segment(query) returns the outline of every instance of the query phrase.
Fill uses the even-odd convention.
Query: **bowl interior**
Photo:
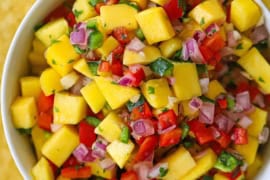
[[[28,70],[27,56],[29,51],[31,47],[31,43],[33,38],[34,30],[35,25],[42,21],[50,11],[54,9],[54,8],[65,0],[54,1],[56,0],[47,0],[45,1],[37,1],[30,10],[20,25],[12,42],[5,62],[3,74],[2,78],[1,95],[1,108],[3,124],[5,134],[9,148],[17,166],[24,179],[31,179],[30,172],[32,167],[36,161],[33,150],[30,144],[28,137],[25,137],[18,133],[16,129],[13,126],[11,118],[10,110],[10,106],[14,99],[19,93],[19,83],[18,79],[22,76],[27,74]],[[264,147],[264,156],[265,164],[262,169],[259,173],[257,179],[270,179],[270,174],[266,172],[270,172],[270,142]],[[265,16],[267,27],[270,33],[270,15],[269,11],[265,6],[264,8],[261,0],[254,0],[261,6]]]

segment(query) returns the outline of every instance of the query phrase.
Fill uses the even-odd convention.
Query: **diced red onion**
[[[230,30],[227,34],[228,38],[228,46],[233,48],[237,46],[238,44],[238,42],[241,38],[241,36],[239,32],[235,30],[231,31]]]
[[[244,172],[246,171],[249,165],[248,164],[246,161],[243,161],[243,163],[240,167],[241,171]]]
[[[125,75],[119,79],[118,84],[119,84],[123,86],[132,86],[130,85],[134,82],[134,78],[131,74],[127,74]]]
[[[262,26],[255,27],[253,31],[249,34],[249,38],[252,40],[253,44],[256,44],[263,40],[264,40],[268,39],[269,35],[267,30],[265,26],[266,25],[260,25]]]
[[[92,148],[92,156],[96,158],[104,158],[106,154],[106,145],[104,144],[100,141],[97,140],[93,143]]]
[[[198,30],[194,33],[193,38],[199,43],[197,44],[201,44],[204,39],[205,39],[206,35],[207,34],[203,31],[200,31]]]
[[[237,105],[244,110],[249,110],[247,109],[251,108],[251,104],[250,99],[249,91],[243,91],[245,92],[238,93],[236,96],[236,105]]]
[[[200,110],[199,117],[199,121],[206,124],[213,124],[214,120],[215,104],[207,102],[204,102],[201,107]]]
[[[145,44],[140,40],[136,37],[134,37],[126,46],[127,49],[133,51],[137,52],[142,51],[145,46]]]
[[[148,120],[144,119],[140,119],[138,120],[130,122],[132,123],[130,124],[133,132],[134,133],[139,136],[147,136],[151,135],[155,133],[155,130],[152,123]]]
[[[227,130],[228,122],[228,118],[222,114],[218,114],[215,118],[215,121],[214,119],[216,126],[217,124],[218,129],[224,131],[224,132],[228,132]]]
[[[238,122],[238,123],[241,127],[246,129],[247,128],[251,125],[253,121],[248,117],[247,116],[243,116]]]
[[[210,25],[205,29],[205,31],[207,36],[212,36],[212,35],[220,30],[219,26],[215,23]]]
[[[82,144],[79,144],[73,152],[74,157],[80,162],[83,162],[84,158],[88,153],[89,152],[87,148],[84,144],[80,143]]]
[[[162,169],[167,170],[168,168],[168,163],[166,162],[162,162],[164,163],[159,163],[154,166],[154,167],[150,169],[148,176],[150,178],[156,178],[160,177],[160,168],[164,168]]]
[[[257,105],[261,108],[265,108],[264,98],[262,94],[260,93],[256,95],[252,102]]]
[[[192,98],[189,102],[189,108],[193,111],[198,111],[202,106],[203,102],[200,98],[196,97]]]
[[[220,138],[221,134],[219,130],[218,132],[218,129],[216,127],[212,126],[210,127],[212,131],[212,133],[214,138],[216,139]]]
[[[185,61],[187,61],[189,58],[189,54],[188,49],[186,43],[183,43],[182,47],[182,51],[181,58]]]
[[[191,38],[189,39],[185,42],[188,52],[189,56],[193,62],[197,63],[201,63],[205,60],[204,59],[199,49],[198,44],[195,39]]]
[[[259,134],[258,139],[260,144],[263,144],[267,142],[269,137],[269,128],[268,127],[264,127],[261,133]]]
[[[158,134],[164,134],[176,128],[176,125],[171,125],[173,126],[169,126],[169,127],[165,129],[161,129],[159,126],[158,130]]]
[[[244,116],[246,115],[242,112],[242,113],[231,111],[225,111],[226,116],[230,119],[236,122],[237,121],[243,117]]]
[[[88,32],[86,28],[86,24],[84,23],[78,23],[75,27],[74,31],[72,33],[71,31],[70,38],[71,44],[76,45],[85,46],[87,45],[88,37],[91,32]]]
[[[80,95],[81,94],[80,91],[82,87],[83,87],[92,81],[90,78],[83,76],[81,76],[77,81],[74,86],[71,87],[71,93],[76,95]]]
[[[93,162],[96,158],[92,156],[92,151],[93,150],[89,149],[87,155],[85,156],[84,157],[82,162]]]
[[[56,132],[60,129],[62,129],[60,128],[64,125],[60,124],[50,124],[51,131],[55,133]]]
[[[202,94],[204,94],[208,92],[209,80],[208,76],[207,78],[201,78],[199,81],[202,92]]]
[[[141,180],[151,180],[148,177],[148,175],[153,166],[151,162],[147,161],[142,161],[140,162],[139,162],[135,164],[134,163],[133,169],[137,174],[138,175],[138,179]]]
[[[99,162],[99,163],[103,170],[104,168],[104,170],[113,169],[115,166],[115,162],[110,158],[106,158],[102,160]]]
[[[175,77],[171,76],[169,77],[167,77],[168,82],[170,85],[174,85],[176,81]]]

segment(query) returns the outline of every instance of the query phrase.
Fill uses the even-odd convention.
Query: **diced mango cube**
[[[255,107],[255,111],[250,114],[249,113],[249,117],[252,121],[252,124],[247,128],[248,132],[248,134],[254,136],[254,137],[258,137],[261,132],[263,128],[266,124],[267,120],[267,115],[268,115],[267,111],[261,109],[257,107]]]
[[[59,167],[65,162],[72,153],[74,149],[80,144],[78,132],[72,127],[67,126],[63,126],[63,127],[53,134],[46,142],[43,146],[42,149],[42,154],[56,165]]]
[[[96,49],[97,52],[102,55],[103,58],[106,58],[111,52],[113,50],[119,45],[118,41],[112,36],[109,36],[104,42],[102,46],[100,48]]]
[[[41,54],[37,52],[33,51],[29,53],[28,57],[29,61],[32,66],[39,66],[43,65],[43,66],[47,65],[47,62],[45,56],[44,58],[44,54]]]
[[[40,81],[39,77],[30,76],[27,76],[20,78],[20,81],[22,96],[32,96],[36,98],[36,100],[39,96],[41,92]]]
[[[45,50],[46,50],[46,46],[39,40],[35,37],[33,41],[32,40],[33,52],[35,52],[39,54],[44,54]]]
[[[142,11],[136,15],[136,18],[144,34],[146,39],[149,44],[153,44],[162,41],[168,40],[174,36],[175,32],[166,13],[162,7],[153,7],[155,8],[150,8],[146,10]]]
[[[117,5],[103,6],[100,9],[100,15],[103,21],[103,25],[107,32],[111,32],[114,29],[118,27],[123,26],[129,30],[133,30],[137,29],[138,26],[136,21],[135,16],[137,14],[137,10],[130,6],[126,4],[115,4]]]
[[[139,93],[139,91],[135,88],[124,86],[122,86],[118,84],[113,83],[112,81],[103,77],[96,77],[95,80],[99,89],[105,98],[109,105],[112,109],[116,109],[122,106],[130,99],[136,95],[140,94]]]
[[[196,67],[197,66],[193,63],[175,63],[174,66],[174,71],[173,75],[175,78],[175,82],[173,86],[173,89],[176,96],[180,101],[185,100],[191,99],[192,97],[199,96],[202,94],[201,89],[199,82],[198,75]]]
[[[252,0],[233,0],[231,4],[231,20],[233,24],[237,27],[240,32],[246,31],[257,24],[262,14],[260,9],[258,5]]]
[[[128,143],[124,143],[118,140],[114,140],[112,143],[107,146],[107,151],[112,158],[117,164],[120,168],[123,168],[125,164],[129,158],[135,146],[130,139]]]
[[[221,6],[220,2],[217,0],[205,0],[194,8],[189,14],[190,17],[194,19],[197,23],[201,25],[202,28],[207,28],[210,24],[214,23],[218,23],[223,22],[226,18],[225,12],[224,11]]]
[[[42,157],[32,169],[32,175],[35,180],[54,180],[54,174],[49,162],[47,162],[49,161],[45,159],[47,158]]]
[[[60,79],[61,85],[62,85],[64,89],[68,89],[72,87],[72,86],[76,84],[76,82],[79,80],[80,76],[75,72],[73,71],[64,76]]]
[[[259,147],[258,139],[251,136],[248,136],[248,144],[242,145],[235,145],[236,152],[237,150],[241,156],[242,155],[247,163],[249,165],[253,163],[255,159],[257,153],[258,145]]]
[[[214,165],[216,162],[217,157],[215,153],[211,148],[207,148],[209,149],[206,149],[204,153],[205,153],[202,157],[197,160],[196,161],[196,166],[191,169],[181,180],[195,180],[197,179],[206,173],[211,169],[212,169]]]
[[[173,95],[168,84],[167,80],[163,78],[160,79],[155,79],[149,80],[146,82],[142,84],[141,89],[144,96],[152,107],[157,108],[165,107],[169,102],[168,98]]]
[[[190,108],[189,104],[189,100],[184,100],[186,101],[182,101],[181,103],[183,110],[183,115],[189,117],[187,118],[192,119],[198,116],[199,115],[199,111],[195,111]]]
[[[223,93],[226,93],[226,91],[222,85],[217,80],[213,80],[211,81],[210,82],[208,88],[208,92],[204,95],[207,97],[213,100],[215,100],[215,98],[219,95]]]
[[[193,37],[197,30],[198,31],[202,31],[202,29],[200,25],[196,22],[193,20],[191,20],[182,24],[185,26],[183,26],[183,30],[180,32],[179,36],[181,40],[186,41],[188,38]]]
[[[64,18],[60,18],[50,22],[41,27],[40,29],[35,32],[35,36],[47,47],[51,45],[54,42],[60,37],[65,34],[68,34],[69,30],[68,24],[66,20]]]
[[[121,120],[115,112],[110,112],[101,122],[95,129],[95,133],[102,136],[104,138],[108,141],[111,142],[115,140],[119,139],[121,132],[122,121]]]
[[[44,70],[41,75],[40,78],[40,85],[42,90],[46,96],[48,96],[56,92],[63,90],[63,88],[60,82],[61,77],[54,69],[50,68],[49,68],[45,70]]]
[[[136,52],[129,50],[126,48],[124,52],[123,59],[123,63],[124,65],[141,64],[148,64],[154,61],[158,58],[161,57],[161,53],[159,49],[157,47],[153,46],[147,46],[141,51],[143,52]]]
[[[177,37],[175,37],[166,41],[163,41],[159,46],[160,49],[163,56],[167,58],[169,58],[173,56],[176,51],[181,49],[182,45],[182,41]]]
[[[88,2],[88,0],[76,0],[73,5],[73,6],[72,10],[74,14],[77,21],[78,22],[80,22],[88,19],[97,15],[95,8],[91,6]]]
[[[149,0],[161,6],[165,5],[168,1],[169,3],[169,0]]]
[[[47,136],[49,132],[46,131],[42,129],[37,125],[35,125],[32,129],[31,134],[32,139],[35,149],[36,154],[38,159],[40,159],[42,155],[41,152],[42,147],[47,140],[48,138],[48,136]]]
[[[86,111],[87,105],[83,97],[81,96],[71,95],[67,93],[56,93],[54,98],[53,113],[54,123],[59,124],[76,124],[82,120],[86,115]]]
[[[91,109],[94,113],[98,113],[104,106],[106,102],[106,101],[103,95],[100,91],[94,80],[93,82],[91,82],[87,85],[83,87],[80,91],[85,100],[90,107]]]
[[[252,42],[250,39],[245,36],[242,36],[242,38],[239,43],[238,45],[234,50],[234,54],[241,57],[243,55],[251,48],[253,43]]]
[[[190,170],[196,166],[196,162],[195,161],[189,152],[184,147],[180,147],[180,148],[163,159],[162,158],[162,162],[167,162],[169,171],[168,172],[163,178],[165,180],[175,180],[180,179],[186,175]],[[179,164],[180,165],[182,164],[181,168],[179,168]]]
[[[246,175],[246,178],[249,180],[254,179],[254,178],[258,173],[263,164],[263,160],[261,156],[258,154],[255,159],[253,163],[249,166],[248,167]]]
[[[35,125],[37,118],[37,108],[36,103],[34,97],[17,97],[11,106],[11,110],[12,118],[15,128],[20,128],[27,129],[31,128]]]
[[[238,64],[240,64],[245,70],[258,84],[262,91],[266,93],[270,93],[270,67],[268,62],[267,61],[256,48],[253,48],[250,50],[238,60]]]
[[[130,0],[131,2],[135,2],[140,8],[141,9],[145,9],[147,7],[148,1],[149,0]]]
[[[116,175],[116,168],[110,169],[108,169],[104,170],[100,165],[100,160],[96,159],[96,160],[92,162],[88,162],[87,161],[86,166],[90,166],[91,167],[91,171],[93,175],[101,177],[107,179],[113,179]]]
[[[73,68],[80,73],[86,76],[86,77],[93,78],[95,76],[91,71],[85,59],[83,58],[79,60],[73,65]]]

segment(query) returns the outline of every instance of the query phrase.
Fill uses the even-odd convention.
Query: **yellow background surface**
[[[19,24],[23,18],[25,14],[29,9],[34,2],[34,0],[28,0],[24,1],[18,0],[7,0],[9,1],[0,0],[0,37],[0,74],[2,74],[3,65],[7,51],[13,36]],[[5,180],[21,180],[22,178],[14,163],[14,162],[10,154],[4,137],[3,130],[2,121],[0,121],[0,179]]]

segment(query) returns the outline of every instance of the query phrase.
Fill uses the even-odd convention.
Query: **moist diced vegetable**
[[[154,7],[156,8],[151,8],[143,11],[137,14],[136,17],[140,27],[142,30],[148,43],[151,44],[158,42],[167,40],[173,37],[175,34],[174,30],[168,18],[166,13],[163,8],[159,7]]]
[[[222,85],[217,80],[214,80],[210,81],[208,88],[208,92],[204,95],[207,97],[213,100],[215,100],[216,97],[222,93],[226,93],[226,91]]]
[[[63,35],[68,33],[69,30],[67,21],[63,18],[60,18],[50,22],[41,27],[38,31],[35,32],[35,36],[47,47],[49,46],[56,40]]]
[[[34,97],[17,97],[11,106],[11,112],[14,126],[16,127],[14,128],[20,128],[27,129],[31,128],[36,124],[37,118],[37,108],[36,104],[35,99]]]
[[[122,129],[120,136],[120,141],[124,143],[128,143],[129,141],[130,135],[129,128],[126,126],[125,125]]]
[[[111,178],[115,177],[116,173],[116,168],[108,169],[104,170],[100,165],[100,160],[96,159],[95,161],[91,162],[87,162],[86,165],[91,167],[91,171],[93,175],[104,178],[109,179],[113,179]]]
[[[86,59],[83,58],[81,59],[76,62],[75,63],[73,66],[74,69],[80,73],[86,76],[87,77],[92,78],[96,75],[90,70],[88,63],[87,65]]]
[[[258,6],[254,1],[250,0],[233,0],[231,4],[231,18],[232,22],[238,29],[241,32],[245,31],[249,29],[257,24],[262,14],[261,15],[261,11]]]
[[[246,177],[248,179],[252,179],[256,176],[258,171],[259,171],[263,164],[263,160],[260,154],[258,154],[255,159],[253,163],[250,165],[249,165],[247,170]]]
[[[32,169],[32,175],[34,179],[52,180],[54,179],[54,174],[49,162],[47,162],[49,161],[45,159],[47,158],[42,157]]]
[[[76,124],[80,122],[86,115],[86,111],[87,105],[83,97],[69,94],[62,92],[60,93],[56,93],[54,99],[53,113],[54,123],[59,124]]]
[[[97,14],[94,7],[91,6],[88,2],[88,0],[76,0],[73,5],[72,10],[75,16],[76,20],[76,21],[80,22],[78,21],[83,21],[88,19],[97,15]]]
[[[166,41],[163,41],[159,46],[160,49],[162,54],[164,57],[169,58],[173,56],[176,52],[176,51],[181,49],[182,45],[182,41],[177,37],[173,37],[175,38],[172,38]]]
[[[89,37],[89,41],[88,46],[90,50],[96,50],[96,49],[101,47],[103,43],[104,38],[101,32],[97,31],[95,31],[91,33]]]
[[[239,160],[231,154],[227,152],[224,151],[218,156],[217,161],[214,166],[216,168],[222,171],[223,172],[232,172],[237,166],[241,165],[241,161]]]
[[[79,144],[79,137],[78,133],[75,129],[75,128],[68,126],[64,126],[60,129],[50,137],[43,146],[42,149],[42,154],[51,161],[57,166],[59,167],[66,161],[73,151]]]
[[[78,81],[80,77],[76,72],[72,71],[66,75],[62,77],[60,81],[62,86],[63,86],[63,88],[67,90],[68,89],[75,85],[77,81]]]
[[[58,39],[56,40],[58,41],[49,46],[45,54],[46,60],[47,58],[47,63],[53,68],[62,76],[66,75],[67,74],[72,71],[72,68],[75,61],[78,60],[79,56],[79,55],[75,50],[71,44],[71,43],[67,35],[63,35]]]
[[[31,51],[33,52],[30,52],[28,57],[29,59],[29,61],[32,66],[48,66],[48,65],[44,56],[44,51],[43,53],[39,53],[35,51]]]
[[[167,0],[149,0],[151,1],[161,6],[162,6],[168,2]]]
[[[149,65],[149,66],[152,71],[160,76],[171,76],[173,72],[174,65],[169,61],[161,57],[159,58],[150,64]]]
[[[255,109],[250,115],[249,113],[249,117],[252,121],[252,124],[247,128],[248,134],[255,137],[258,137],[261,132],[263,128],[266,124],[267,120],[267,111],[261,109],[257,107],[255,107]]]
[[[31,76],[27,76],[20,78],[21,92],[22,96],[32,96],[36,98],[34,99],[37,99],[41,92],[40,82],[39,77]]]
[[[252,41],[248,38],[246,36],[242,36],[242,38],[239,42],[237,46],[236,46],[234,50],[234,54],[235,54],[241,57],[243,55],[250,49],[252,45]]]
[[[106,58],[112,51],[113,50],[119,45],[118,41],[112,36],[109,36],[104,42],[102,46],[95,50],[104,58]]]
[[[33,52],[35,52],[43,56],[44,51],[45,53],[46,47],[39,39],[35,37],[32,43],[33,49],[32,53]]]
[[[42,147],[47,140],[49,138],[47,137],[48,135],[50,133],[42,129],[38,126],[37,125],[32,128],[32,134],[31,132],[32,136],[31,135],[32,139],[35,149],[36,154],[39,160],[42,156],[41,151]]]
[[[175,63],[174,66],[174,71],[173,75],[175,78],[175,82],[173,85],[173,89],[176,96],[179,100],[187,100],[193,98],[191,97],[199,96],[202,94],[201,89],[198,78],[198,74],[196,69],[196,65],[192,63]]]

